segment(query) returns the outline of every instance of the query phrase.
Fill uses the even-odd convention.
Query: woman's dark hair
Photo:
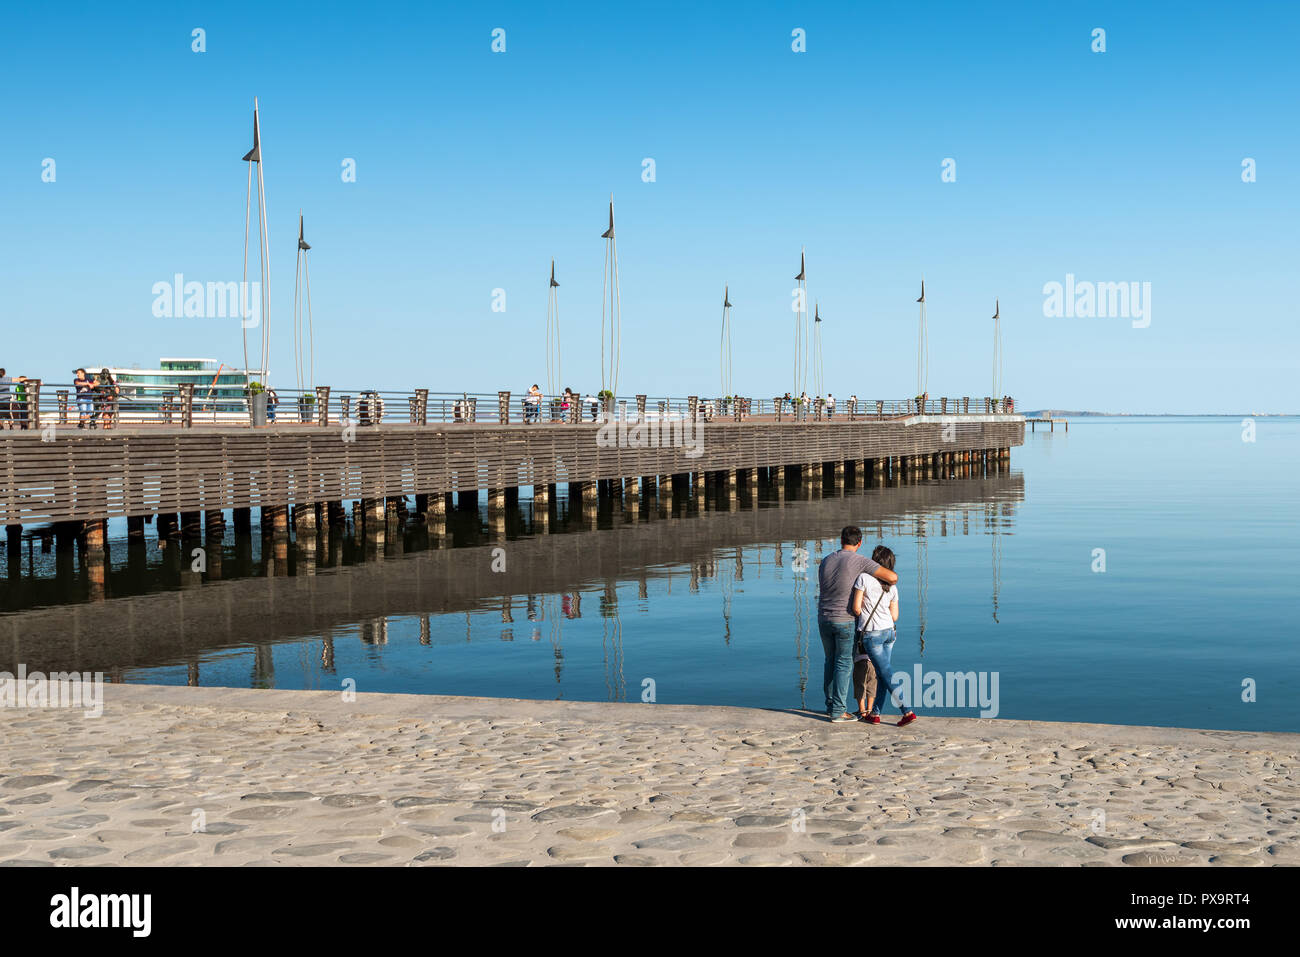
[[[896,557],[892,550],[883,545],[879,545],[874,548],[871,559],[881,566],[891,571],[895,568]],[[886,592],[893,586],[886,583],[881,583]]]

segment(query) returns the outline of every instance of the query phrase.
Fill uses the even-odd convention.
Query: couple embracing
[[[818,624],[825,654],[824,680],[827,714],[832,723],[856,722],[880,723],[880,704],[894,688],[894,677],[890,662],[896,636],[895,624],[898,617],[898,577],[894,572],[895,554],[883,545],[875,547],[871,559],[859,553],[863,534],[857,526],[847,526],[841,531],[841,549],[820,561],[819,570]],[[915,713],[899,702],[901,727],[917,719]],[[851,686],[858,701],[857,714],[847,711]]]

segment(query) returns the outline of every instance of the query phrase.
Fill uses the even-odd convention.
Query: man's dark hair
[[[840,540],[842,546],[856,546],[860,545],[863,537],[861,529],[856,526],[847,526],[842,529]]]

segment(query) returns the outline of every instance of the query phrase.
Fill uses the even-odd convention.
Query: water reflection
[[[861,524],[869,540],[894,538],[915,543],[916,614],[924,636],[928,595],[929,537],[970,534],[971,514],[989,535],[994,550],[994,615],[999,585],[999,537],[1012,523],[1024,490],[1022,475],[1006,471],[975,478],[855,487],[851,479],[836,488],[796,484],[673,496],[668,482],[638,501],[587,499],[573,508],[562,494],[536,509],[528,498],[502,510],[456,509],[428,524],[394,519],[376,524],[325,523],[304,538],[218,527],[202,541],[114,541],[97,574],[81,548],[56,548],[41,561],[28,550],[19,569],[6,569],[0,632],[8,631],[3,669],[104,671],[115,678],[253,687],[337,687],[340,679],[355,676],[366,690],[438,690],[455,694],[459,678],[523,666],[513,651],[472,659],[446,653],[490,637],[511,647],[550,643],[548,675],[552,696],[640,701],[647,674],[627,670],[625,613],[650,622],[688,617],[691,636],[751,655],[755,638],[750,604],[784,592],[795,607],[765,618],[765,626],[793,636],[795,666],[785,673],[802,707],[820,681],[820,650],[815,618],[816,566],[847,522]],[[564,642],[570,634],[579,644],[580,670],[571,677]],[[654,653],[654,629],[636,645],[642,657]],[[530,684],[522,692],[503,686],[504,696],[545,696]],[[492,567],[502,546],[507,560],[504,570]],[[200,546],[207,557],[201,571],[193,556]],[[662,639],[684,637],[676,624]],[[748,628],[736,625],[741,614],[751,616]],[[584,598],[595,617],[584,621]]]

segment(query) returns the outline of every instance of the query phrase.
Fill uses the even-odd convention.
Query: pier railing
[[[33,378],[25,383],[25,395],[14,394],[6,424],[18,429],[148,427],[191,428],[216,427],[320,427],[325,426],[518,424],[555,426],[599,421],[606,416],[629,422],[652,422],[660,420],[822,422],[884,420],[918,416],[1012,414],[1016,405],[1011,397],[955,397],[864,400],[852,397],[831,402],[820,397],[801,402],[787,397],[632,396],[536,396],[504,390],[493,393],[441,392],[420,388],[402,390],[321,387],[252,392],[224,387],[217,391],[198,385],[164,386],[132,383],[78,393],[73,384],[49,384]]]

